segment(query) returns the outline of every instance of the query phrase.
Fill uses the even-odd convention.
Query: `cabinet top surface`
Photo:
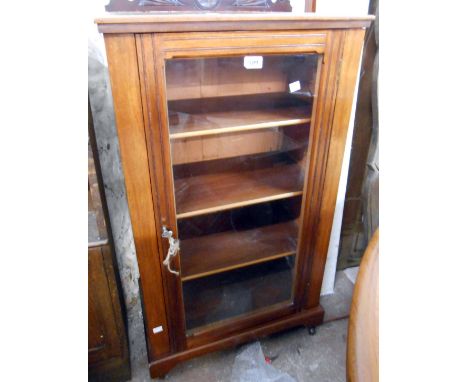
[[[94,20],[102,33],[132,33],[193,31],[244,30],[326,29],[366,28],[375,17],[372,15],[352,16],[327,16],[310,13],[297,14],[284,12],[260,13],[202,13],[180,12],[150,12],[146,13],[108,13]]]

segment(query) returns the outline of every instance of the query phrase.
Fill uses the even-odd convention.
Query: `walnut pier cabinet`
[[[338,18],[276,13],[266,14],[207,14],[161,14],[108,15],[96,21],[105,39],[120,147],[140,273],[150,372],[152,377],[164,376],[177,363],[202,354],[243,343],[296,325],[314,326],[322,323],[324,312],[319,303],[320,292],[333,218],[342,159],[365,30],[374,17]]]

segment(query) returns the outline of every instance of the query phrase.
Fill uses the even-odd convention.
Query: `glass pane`
[[[291,303],[295,274],[294,268],[301,212],[301,207],[318,61],[317,54],[303,55],[281,55],[167,60],[166,68],[169,126],[175,193],[178,236],[181,242],[181,273],[187,329],[191,330],[206,325]]]

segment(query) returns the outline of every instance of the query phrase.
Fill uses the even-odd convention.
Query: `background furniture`
[[[310,15],[273,14],[155,14],[149,15],[109,16],[96,21],[105,38],[126,187],[141,277],[150,369],[152,377],[164,375],[177,363],[195,356],[230,346],[297,325],[314,326],[322,322],[324,311],[318,303],[333,217],[342,159],[365,28],[373,18],[321,18]]]
[[[239,12],[290,12],[292,9],[289,0],[111,0],[106,7],[106,11],[111,12],[137,12],[160,11],[200,11],[204,12],[211,11],[217,12],[222,11]],[[311,6],[315,7],[315,0],[312,0]]]
[[[88,375],[90,381],[125,381],[131,378],[127,335],[125,327],[124,313],[119,285],[119,278],[113,250],[112,237],[108,224],[107,209],[104,196],[95,137],[93,128],[91,111],[88,106],[88,132],[89,136],[88,153]]]
[[[347,380],[350,382],[375,382],[379,380],[379,230],[377,229],[372,238],[366,250],[361,263],[354,291],[350,314],[348,334],[347,357]]]

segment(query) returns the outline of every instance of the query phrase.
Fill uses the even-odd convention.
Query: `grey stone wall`
[[[123,174],[121,164],[118,140],[116,132],[111,92],[107,67],[104,64],[102,55],[97,46],[91,43],[88,52],[88,88],[98,148],[100,163],[101,164],[106,197],[109,211],[118,264],[125,296],[125,302],[128,308],[134,307],[138,299],[138,268],[128,208]]]
[[[143,353],[146,354],[142,313],[138,282],[139,273],[128,207],[115,123],[112,96],[106,59],[103,51],[102,44],[96,43],[96,40],[88,39],[88,91],[93,118],[107,204],[109,209],[110,221],[115,247],[117,260],[125,302],[127,313],[129,339],[132,364],[137,360],[144,359]]]

